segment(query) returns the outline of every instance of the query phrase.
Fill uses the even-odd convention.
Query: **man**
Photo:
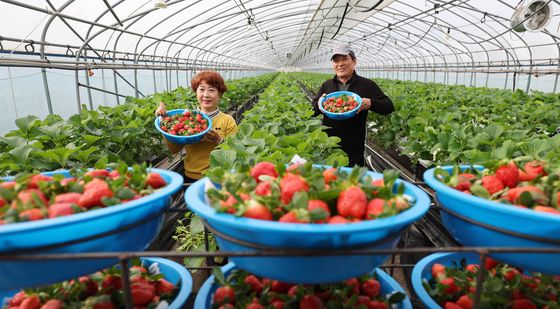
[[[349,91],[358,94],[362,99],[363,103],[357,114],[353,117],[345,120],[333,120],[325,116],[322,123],[330,128],[325,131],[330,136],[337,136],[341,138],[340,146],[346,152],[349,158],[349,166],[359,165],[364,167],[364,158],[367,116],[369,110],[384,115],[389,114],[395,110],[392,102],[388,96],[386,96],[376,83],[369,79],[360,76],[356,73],[355,68],[357,61],[355,54],[349,45],[344,44],[335,47],[331,58],[332,66],[335,72],[335,76],[331,79],[324,82],[321,86],[316,96],[313,101],[313,105],[316,116],[321,113],[318,107],[318,101],[324,95],[337,91]]]

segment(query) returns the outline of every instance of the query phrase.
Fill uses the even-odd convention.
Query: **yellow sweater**
[[[164,138],[164,140],[170,151],[174,154],[179,152],[184,146],[186,152],[184,160],[185,176],[195,179],[199,179],[203,177],[202,173],[209,168],[209,159],[210,153],[217,145],[208,141],[203,140],[201,142],[189,145],[178,145],[170,142]],[[233,117],[220,111],[219,113],[212,118],[212,129],[215,129],[222,138],[225,138],[237,132],[237,125]]]

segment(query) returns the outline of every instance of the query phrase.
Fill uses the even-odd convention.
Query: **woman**
[[[237,132],[237,125],[233,117],[220,111],[218,105],[222,96],[227,90],[224,80],[218,72],[208,70],[199,72],[191,81],[191,86],[199,103],[199,110],[207,114],[212,120],[212,128],[204,137],[200,142],[189,145],[179,145],[169,142],[164,136],[164,141],[169,149],[173,154],[177,153],[184,147],[186,151],[186,155],[184,160],[185,178],[185,183],[191,183],[203,177],[202,173],[209,168],[209,161],[210,153],[219,144],[223,142],[224,138]],[[166,115],[165,103],[161,102],[155,113],[157,117]]]

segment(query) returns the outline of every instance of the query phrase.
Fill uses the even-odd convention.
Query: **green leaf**
[[[26,144],[26,140],[24,138],[17,136],[8,136],[6,137],[0,137],[0,141],[4,142],[5,143],[10,147],[12,148],[16,148],[18,147]]]
[[[32,115],[16,119],[15,123],[20,130],[27,134],[29,131],[39,120],[38,118]]]
[[[400,292],[395,292],[389,297],[388,302],[390,304],[394,304],[398,303],[402,301],[406,298],[406,295],[404,293]]]
[[[195,215],[193,215],[190,220],[190,231],[192,234],[203,233],[204,231],[204,225],[201,218],[199,216]]]
[[[481,197],[488,199],[490,198],[490,194],[482,185],[476,184],[472,184],[474,185],[471,185],[470,189],[473,194],[473,195]]]
[[[9,153],[13,161],[18,164],[23,166],[27,165],[29,161],[28,161],[30,153],[36,150],[32,147],[28,145],[21,145],[9,151]]]
[[[219,166],[227,170],[232,168],[235,162],[237,157],[237,153],[235,151],[231,150],[215,149],[217,150],[212,151],[210,155],[210,165],[213,166]]]
[[[226,281],[225,277],[223,273],[219,267],[214,267],[213,270],[213,274],[216,282],[221,286],[226,285]]]

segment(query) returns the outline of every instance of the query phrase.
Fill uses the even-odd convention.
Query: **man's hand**
[[[208,141],[217,145],[218,144],[220,144],[223,140],[223,139],[216,130],[212,129],[207,133],[206,133],[202,140]]]
[[[165,116],[166,114],[167,113],[165,104],[162,102],[161,101],[158,107],[155,112],[155,116]]]
[[[370,99],[366,98],[362,98],[362,104],[360,108],[357,113],[359,113],[363,110],[367,110],[366,111],[370,109],[371,105],[372,104]]]

